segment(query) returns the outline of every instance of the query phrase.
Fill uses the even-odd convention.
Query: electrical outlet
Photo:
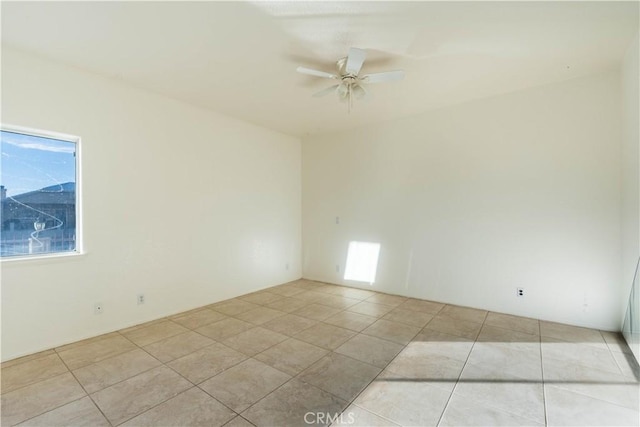
[[[286,263],[285,268],[287,270],[289,270],[289,263]]]
[[[339,273],[340,271],[340,265],[336,265],[336,272]]]
[[[523,297],[524,295],[524,288],[519,288],[521,287],[517,288],[516,296],[517,295],[519,297]]]
[[[145,302],[145,295],[143,294],[138,294],[137,297],[137,304],[140,305],[144,304]]]
[[[337,216],[335,218],[335,224],[340,224],[340,218],[341,217]]]
[[[101,303],[95,303],[94,306],[94,313],[95,315],[102,314],[103,310],[103,304]]]

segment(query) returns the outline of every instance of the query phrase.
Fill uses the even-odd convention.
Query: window
[[[79,138],[70,136],[3,126],[1,131],[0,196],[1,203],[0,224],[0,258],[5,259],[53,254],[80,253],[78,186],[78,160]]]
[[[371,284],[375,282],[380,248],[380,244],[376,243],[352,241],[349,245],[344,279],[369,283]]]

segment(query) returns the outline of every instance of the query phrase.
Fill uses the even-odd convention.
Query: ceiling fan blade
[[[366,57],[366,53],[364,50],[352,47],[349,52],[345,69],[346,73],[349,74],[358,75],[361,69]]]
[[[401,70],[394,71],[369,74],[364,76],[360,79],[365,83],[375,83],[396,81],[403,80],[405,76],[405,72]]]
[[[337,79],[338,77],[337,75],[330,73],[304,67],[297,67],[296,71],[300,73],[314,76],[326,78]]]
[[[313,93],[313,97],[322,97],[334,92],[336,92],[337,89],[339,85],[332,85],[334,86],[329,87],[318,92],[314,94]]]

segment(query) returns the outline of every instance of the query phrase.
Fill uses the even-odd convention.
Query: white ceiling
[[[299,136],[342,129],[419,113],[425,110],[616,68],[638,28],[638,2],[304,2],[2,2],[2,44],[126,81],[132,84],[289,134]],[[294,72],[298,65],[334,72],[335,61],[346,54],[351,46],[368,50],[363,73],[400,69],[407,71],[405,81],[368,86],[374,98],[368,103],[358,102],[351,113],[334,97],[314,98],[310,95],[334,82]]]

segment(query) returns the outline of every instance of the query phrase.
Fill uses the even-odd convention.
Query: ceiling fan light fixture
[[[340,98],[347,98],[349,93],[349,85],[348,83],[343,81],[338,87],[337,89],[337,93]]]
[[[353,94],[356,99],[360,100],[366,97],[367,94],[365,90],[362,86],[358,84],[354,84],[353,87]]]

